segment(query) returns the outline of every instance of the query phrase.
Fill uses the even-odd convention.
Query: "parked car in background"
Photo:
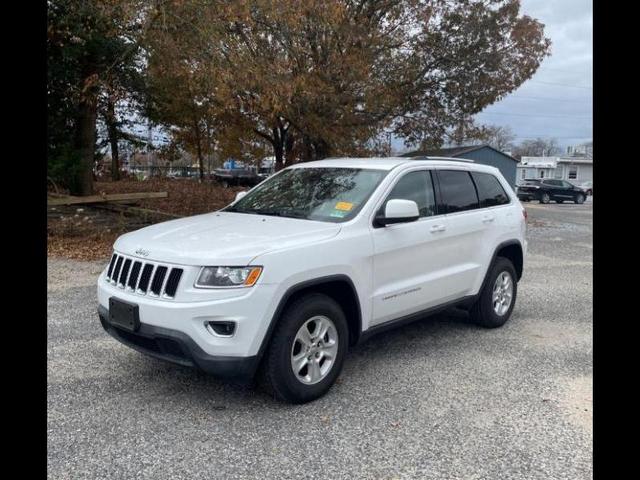
[[[517,187],[517,195],[520,200],[524,201],[537,200],[541,203],[546,204],[552,200],[558,203],[562,203],[565,201],[572,201],[578,204],[583,204],[586,198],[586,194],[584,190],[564,180],[548,179],[525,179],[524,182]]]
[[[593,195],[593,182],[591,181],[586,181],[577,186],[580,188],[589,196]]]

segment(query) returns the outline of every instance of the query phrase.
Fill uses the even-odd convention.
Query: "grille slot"
[[[114,268],[113,275],[111,278],[112,283],[117,283],[117,280],[119,277],[120,272],[123,261],[123,257],[119,256],[117,260]]]
[[[114,267],[115,262],[117,258],[117,255],[114,253],[112,256],[108,267],[107,278],[109,280],[111,279],[111,275]]]
[[[164,282],[165,276],[167,272],[167,267],[163,266],[158,266],[152,281],[150,289],[152,293],[159,296]]]
[[[127,277],[131,264],[131,259],[126,259],[123,264],[122,269],[118,282],[118,284],[123,286],[123,288],[126,283]]]
[[[138,287],[138,290],[146,294],[149,284],[151,278],[151,274],[153,270],[153,265],[147,263],[143,268]]]
[[[180,280],[183,272],[183,270],[179,268],[172,268],[169,274],[165,287],[165,295],[170,297],[174,297]]]
[[[183,268],[174,268],[170,265],[165,265],[144,261],[114,253],[108,266],[106,277],[109,282],[119,288],[142,295],[148,295],[170,299],[175,297],[180,281],[184,272]]]
[[[138,279],[142,264],[140,261],[135,261],[133,264],[127,285],[131,289],[135,290],[137,281]]]

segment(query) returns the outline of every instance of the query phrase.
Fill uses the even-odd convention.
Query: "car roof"
[[[495,170],[495,168],[475,163],[471,160],[441,157],[420,157],[420,159],[414,159],[410,157],[374,157],[368,158],[346,157],[340,158],[333,158],[295,164],[287,168],[355,168],[385,170],[390,170],[400,165],[425,166],[473,166],[475,170]]]

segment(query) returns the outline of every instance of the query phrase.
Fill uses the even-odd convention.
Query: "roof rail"
[[[459,158],[446,157],[430,156],[417,156],[413,157],[407,157],[413,160],[432,160],[449,161],[453,161],[467,163],[475,163],[474,160]]]

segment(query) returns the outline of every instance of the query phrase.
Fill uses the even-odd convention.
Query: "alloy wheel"
[[[510,274],[506,271],[502,271],[497,277],[493,288],[492,303],[495,313],[499,316],[503,316],[510,308],[513,296],[513,281]]]
[[[338,332],[332,320],[325,316],[319,315],[308,319],[300,328],[295,336],[291,350],[291,364],[294,375],[301,383],[308,385],[316,384],[321,381],[328,375],[336,360],[338,351]]]

